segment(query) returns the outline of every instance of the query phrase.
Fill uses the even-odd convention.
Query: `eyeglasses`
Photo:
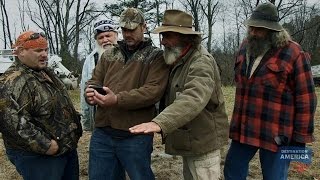
[[[30,40],[34,40],[37,39],[41,37],[46,38],[46,35],[42,32],[38,33],[34,33],[29,36],[29,38],[28,38],[23,42],[26,42]]]

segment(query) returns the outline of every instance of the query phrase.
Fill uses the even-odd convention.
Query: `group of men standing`
[[[235,76],[236,92],[234,109],[230,124],[227,117],[219,70],[214,58],[201,44],[201,33],[192,29],[192,16],[180,10],[165,10],[162,25],[155,29],[153,33],[159,33],[164,50],[154,47],[150,39],[144,37],[146,24],[142,11],[131,7],[122,12],[119,23],[124,40],[118,41],[118,27],[112,20],[99,20],[94,25],[94,36],[97,47],[87,58],[83,68],[81,86],[82,124],[63,85],[46,66],[47,60],[47,39],[40,33],[28,31],[21,34],[15,44],[17,58],[14,64],[1,77],[0,113],[1,117],[0,126],[9,159],[24,179],[79,179],[79,165],[76,146],[82,132],[81,123],[85,130],[92,131],[89,150],[89,179],[96,180],[104,179],[117,180],[126,179],[126,175],[133,180],[151,180],[155,178],[151,168],[151,157],[154,133],[160,133],[165,144],[165,153],[183,156],[183,177],[187,180],[218,180],[222,173],[226,180],[245,180],[248,173],[248,164],[259,149],[263,179],[287,179],[289,161],[281,161],[277,155],[281,146],[302,146],[313,141],[313,120],[317,101],[310,68],[310,61],[297,43],[291,40],[290,35],[279,23],[278,11],[272,3],[263,3],[258,6],[246,22],[248,33],[240,48],[235,63]],[[223,173],[220,169],[221,159],[221,148],[228,144],[228,135],[232,140],[226,159]],[[155,104],[160,102],[158,111]]]

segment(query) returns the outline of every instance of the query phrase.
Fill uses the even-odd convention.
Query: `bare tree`
[[[13,43],[12,42],[11,34],[10,29],[8,14],[7,12],[5,0],[0,0],[1,13],[2,19],[3,38],[4,40],[4,48],[8,48],[7,47],[8,44],[10,48],[11,47]],[[9,41],[9,45],[8,43]]]
[[[25,15],[25,1],[27,0],[22,0],[22,2],[20,1],[18,1],[18,8],[20,13],[19,14],[20,22],[22,31],[26,31],[28,28],[27,26],[26,28],[25,22],[25,18],[26,20]]]
[[[207,3],[204,5],[200,3],[200,5],[201,9],[205,16],[207,20],[208,28],[208,35],[207,48],[210,53],[211,53],[212,49],[211,45],[212,43],[213,25],[214,25],[216,21],[216,17],[218,13],[219,8],[218,5],[219,4],[218,1],[214,2],[211,0],[207,0]]]
[[[310,52],[312,53],[314,61],[315,59],[319,60],[316,62],[319,64],[320,63],[320,59],[319,59],[320,55],[320,22],[320,16],[316,16],[310,20],[311,27],[314,27],[314,32],[312,33],[308,33],[306,34],[314,36],[309,38],[307,38],[311,41],[310,44]]]
[[[199,11],[198,11],[200,7],[200,4],[201,0],[180,0],[180,2],[185,8],[188,12],[190,11],[193,17],[194,21],[194,26],[196,31],[201,31],[201,27],[200,24],[201,24],[200,20],[201,14],[199,14]]]
[[[221,11],[224,15],[223,21],[224,25],[226,20],[227,21],[227,25],[228,32],[224,32],[223,44],[225,48],[224,47],[224,52],[226,53],[230,53],[238,48],[240,45],[242,37],[245,35],[245,28],[244,21],[250,17],[251,13],[254,8],[254,6],[251,1],[240,0],[236,0],[232,2],[226,2],[225,1],[224,6],[230,7],[232,8],[227,8],[225,7],[223,11]]]
[[[37,7],[31,5],[30,2],[26,3],[27,9],[28,7],[27,13],[33,23],[35,24],[46,33],[50,42],[50,51],[61,56],[64,64],[67,68],[74,68],[74,64],[78,62],[79,58],[79,51],[80,37],[81,33],[86,26],[90,24],[95,17],[99,15],[98,11],[95,8],[90,2],[90,0],[66,0],[62,1],[58,0],[50,0],[46,1],[38,0],[34,0]]]
[[[160,13],[161,4],[165,4],[167,8],[167,6],[168,2],[164,0],[165,1],[161,0],[155,0],[154,5],[155,3],[156,13],[156,25],[159,26],[160,26],[160,21],[161,23],[163,21],[162,16],[163,18],[163,13]],[[161,38],[159,33],[158,38],[159,36],[159,42],[161,48]]]
[[[311,63],[314,64],[319,64],[320,62],[319,58],[320,56],[320,22],[319,9],[316,8],[316,4],[307,4],[307,1],[304,1],[302,6],[300,6],[296,13],[295,13],[288,17],[287,23],[284,24],[284,27],[289,30],[290,33],[294,40],[300,43],[304,50],[310,53],[312,57],[312,59]]]

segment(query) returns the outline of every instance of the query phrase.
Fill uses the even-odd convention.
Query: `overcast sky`
[[[8,12],[10,26],[11,32],[13,37],[15,37],[21,33],[21,21],[19,15],[18,2],[20,1],[21,3],[21,0],[6,0],[6,8]],[[28,25],[30,30],[33,30],[38,31],[37,26],[32,22],[30,20],[26,14],[25,19],[25,24]],[[111,2],[113,0],[92,0],[89,2],[94,2],[101,6],[105,3],[107,2]],[[2,37],[3,39],[3,31],[1,27],[0,34],[0,48],[2,48],[4,47]]]
[[[21,22],[19,17],[18,6],[18,1],[22,2],[21,1],[23,0],[8,0],[6,1],[6,5],[9,15],[10,23],[10,27],[12,35],[12,37],[16,37],[17,35],[21,33]],[[219,24],[219,22],[216,22],[214,29],[213,27],[214,33],[214,38],[218,38],[222,36],[222,24]],[[25,24],[28,25],[29,25],[29,29],[33,30],[38,31],[37,27],[30,21],[27,15],[26,14],[25,20]],[[91,0],[91,2],[94,2],[101,6],[105,3],[110,2],[114,2],[114,0]],[[2,37],[3,39],[3,32],[1,27],[0,34],[0,48],[2,48],[4,47]],[[308,0],[309,3],[319,3],[319,0]],[[176,1],[178,0],[174,0]]]

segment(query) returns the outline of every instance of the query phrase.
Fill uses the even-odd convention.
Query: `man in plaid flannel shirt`
[[[317,101],[311,72],[309,56],[304,53],[299,44],[293,41],[288,33],[279,23],[278,11],[274,5],[270,3],[264,3],[257,6],[250,18],[246,22],[248,29],[247,37],[242,44],[238,53],[235,64],[235,71],[236,93],[233,115],[231,120],[229,136],[232,140],[226,159],[224,171],[225,180],[245,180],[248,173],[248,164],[258,150],[260,159],[263,178],[272,180],[287,179],[289,161],[280,160],[278,152],[280,146],[304,146],[314,140],[313,136],[314,124],[313,120]]]

